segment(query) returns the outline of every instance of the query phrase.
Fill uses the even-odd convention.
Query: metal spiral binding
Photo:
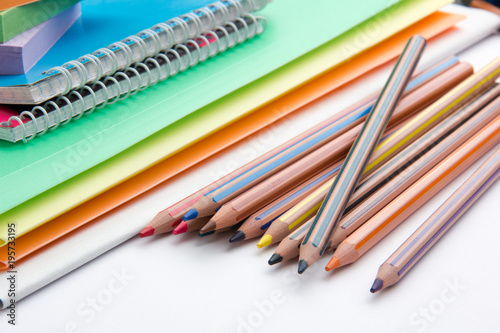
[[[63,79],[59,81],[61,91],[60,95],[66,94],[72,89],[79,89],[86,84],[95,82],[105,75],[112,75],[118,70],[127,68],[133,63],[141,61],[148,57],[153,56],[163,50],[168,50],[175,44],[185,43],[191,38],[198,36],[204,31],[212,30],[219,26],[263,7],[272,0],[223,0],[180,16],[158,24],[129,37],[74,60],[53,68],[43,73],[47,75],[61,74]],[[117,54],[121,54],[120,61]],[[122,55],[125,59],[123,62]]]
[[[266,19],[249,14],[237,18],[232,22],[228,21],[224,25],[216,27],[212,30],[199,35],[193,39],[189,39],[183,44],[178,44],[167,50],[159,53],[140,62],[129,64],[123,71],[119,71],[98,81],[94,81],[89,85],[79,85],[76,90],[68,91],[64,96],[60,96],[43,104],[43,106],[36,106],[30,111],[24,111],[18,116],[11,116],[7,123],[10,127],[16,121],[22,129],[22,142],[28,142],[38,135],[42,135],[49,131],[57,128],[94,111],[122,100],[204,61],[234,46],[262,33],[266,26]],[[90,62],[95,63],[99,72],[102,68],[100,60],[94,55],[83,56]],[[26,127],[23,121],[26,117],[30,118],[34,128],[33,133],[27,133]],[[58,67],[67,82],[71,79],[71,74],[64,66]],[[50,126],[49,115],[52,111],[56,113],[57,119],[54,124]],[[66,64],[75,66],[82,76],[86,71],[73,61]],[[116,42],[116,46],[121,48],[126,52],[131,52],[124,42]],[[69,116],[63,122],[62,109],[65,107],[69,108]],[[103,101],[98,101],[97,96],[99,90],[103,96]],[[107,52],[108,58],[113,59],[114,52]],[[80,111],[75,110],[75,103],[81,104]],[[90,100],[90,106],[86,107],[86,99]],[[145,32],[154,35],[154,30]],[[131,62],[129,56],[126,63]],[[132,82],[138,80],[137,85]],[[37,118],[39,112],[43,114]],[[44,120],[43,125],[40,120]]]

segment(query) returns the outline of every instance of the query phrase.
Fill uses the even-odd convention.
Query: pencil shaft
[[[222,205],[291,164],[339,136],[362,122],[371,109],[376,99],[376,95],[367,98],[342,112],[340,117],[335,117],[335,119],[321,126],[317,126],[315,131],[310,131],[299,140],[295,140],[294,144],[280,151],[231,180],[223,183],[205,194],[192,208],[197,212],[196,217],[211,215]],[[410,93],[426,82],[432,74],[443,73],[445,68],[450,69],[456,64],[453,59],[448,59],[441,64],[426,72],[419,76],[419,80],[415,80],[405,94]]]
[[[475,135],[432,169],[381,210],[340,244],[333,256],[340,260],[342,265],[354,262],[371,248],[450,182],[500,141],[500,115],[479,133]],[[495,107],[500,109],[500,99],[493,101]]]
[[[359,180],[372,153],[377,144],[382,133],[404,90],[425,46],[425,39],[419,36],[414,36],[410,40],[398,61],[388,81],[365,123],[358,137],[352,147],[330,191],[324,201],[310,229],[303,242],[300,252],[300,261],[307,264],[302,267],[307,267],[320,258],[328,246],[328,242],[331,235],[342,215],[346,205]]]
[[[292,232],[280,242],[273,256],[279,258],[277,262],[280,262],[290,260],[299,256],[299,248],[312,223],[313,219],[309,219],[299,228],[293,232]]]
[[[382,265],[377,276],[383,283],[383,289],[399,281],[420,259],[459,219],[481,196],[500,176],[500,147],[498,147],[492,155],[442,204]]]
[[[452,69],[429,82],[402,99],[395,110],[394,114],[412,109],[417,110],[427,105],[421,101],[425,100],[432,101],[443,95],[473,73],[472,66],[466,63],[461,63]],[[332,186],[335,179],[333,178],[317,190],[293,207],[278,220],[290,224],[298,223],[316,213],[328,192]],[[394,151],[380,159],[370,171],[373,172],[387,160],[395,155],[396,151]],[[394,146],[399,142],[393,139],[389,142],[384,142],[392,137],[390,133],[381,140],[389,147]],[[386,131],[392,133],[397,131],[407,123],[411,121],[411,117],[404,122]],[[366,168],[362,175],[360,181],[366,177],[370,176]],[[434,121],[425,125],[431,127],[437,125]],[[424,133],[420,133],[412,137],[413,140],[417,140],[419,136]],[[372,156],[369,163],[375,159]],[[420,97],[420,103],[416,103]],[[389,127],[392,125],[390,121]]]
[[[268,204],[264,207],[253,214],[245,220],[238,231],[244,234],[246,239],[250,239],[262,235],[269,226],[282,214],[291,207],[329,180],[332,175],[336,174],[340,167],[338,164],[325,169],[310,179],[304,182],[298,186],[282,195],[277,199]]]
[[[384,145],[378,146],[373,155],[374,161],[367,166],[369,171],[377,161],[394,152],[398,152],[410,143],[413,136],[429,130],[429,127],[425,126],[428,122],[439,122],[448,114],[455,111],[486,90],[491,86],[500,75],[500,58],[497,58],[453,89],[438,100],[421,113],[412,121],[398,131],[390,136],[399,143],[395,146],[389,147]],[[408,135],[409,131],[412,134]]]
[[[386,163],[380,171],[392,170],[390,174],[386,172],[376,173],[358,187],[349,204],[355,207],[345,214],[330,239],[332,246],[336,247],[348,236],[416,181],[466,141],[500,115],[500,108],[496,108],[494,103],[480,110],[500,94],[500,86],[496,86],[446,119],[435,128],[406,148],[393,159]],[[386,182],[378,187],[378,185],[382,181]]]

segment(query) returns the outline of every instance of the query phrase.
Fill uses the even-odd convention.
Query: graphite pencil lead
[[[301,274],[309,267],[308,263],[304,260],[300,260],[298,264],[298,273]]]
[[[246,236],[245,233],[239,230],[237,231],[236,231],[234,235],[231,237],[229,241],[230,243],[237,242],[245,240]]]
[[[268,262],[269,265],[273,265],[278,263],[282,261],[283,259],[284,258],[280,255],[276,253],[274,253],[271,257]]]

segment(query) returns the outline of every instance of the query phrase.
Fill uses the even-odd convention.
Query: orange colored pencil
[[[420,207],[482,156],[500,142],[500,116],[460,147],[375,215],[340,244],[326,267],[327,271],[352,263],[357,260]],[[493,102],[495,108],[500,108],[500,98]]]

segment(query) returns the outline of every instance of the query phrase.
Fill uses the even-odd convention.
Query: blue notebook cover
[[[133,35],[156,24],[189,12],[193,10],[214,2],[214,0],[193,0],[171,1],[159,0],[137,1],[131,0],[127,1],[113,0],[102,1],[96,0],[84,0],[81,2],[82,8],[82,15],[41,60],[27,73],[23,75],[16,75],[0,76],[0,86],[4,87],[18,85],[31,84],[44,78],[43,72],[94,51],[100,48],[105,47],[128,36]]]

